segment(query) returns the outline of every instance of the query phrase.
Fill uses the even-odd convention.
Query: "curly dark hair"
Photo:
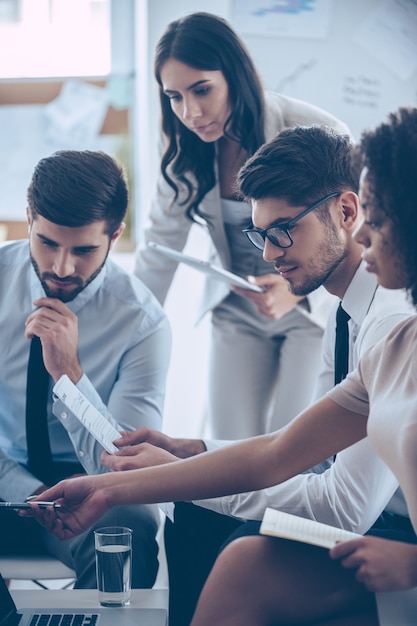
[[[36,166],[27,191],[28,208],[34,220],[38,214],[55,224],[71,227],[81,227],[96,221],[104,220],[107,226],[106,233],[111,237],[124,219],[128,204],[128,190],[124,170],[113,158],[103,152],[83,150],[60,150],[40,160]]]
[[[385,214],[392,223],[396,247],[399,255],[403,258],[409,279],[407,287],[414,305],[417,305],[417,140],[417,108],[409,107],[402,107],[388,116],[388,121],[380,124],[376,129],[362,133],[359,149],[364,165],[367,169],[367,181],[375,206]]]
[[[188,218],[194,221],[196,216],[204,219],[204,215],[198,208],[204,196],[215,186],[215,147],[213,143],[205,143],[183,125],[172,111],[169,99],[163,92],[160,74],[163,63],[172,58],[192,68],[209,71],[221,71],[228,85],[232,112],[225,125],[225,134],[239,142],[250,156],[265,141],[264,130],[264,108],[263,91],[260,79],[245,45],[224,19],[206,12],[199,12],[188,15],[169,24],[157,45],[154,62],[154,73],[159,86],[163,131],[167,138],[167,147],[161,161],[161,171],[165,179],[175,192],[174,203],[183,195],[181,202],[185,207]]]

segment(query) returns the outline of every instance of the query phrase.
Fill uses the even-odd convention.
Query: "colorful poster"
[[[273,35],[282,37],[323,39],[327,36],[332,0],[234,0],[232,10],[232,22],[235,28],[242,34],[259,35]]]

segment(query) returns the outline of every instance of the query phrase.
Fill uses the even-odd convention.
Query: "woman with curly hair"
[[[296,125],[325,124],[347,134],[347,126],[328,113],[312,105],[280,94],[264,91],[256,69],[243,42],[224,19],[208,13],[193,13],[169,24],[157,44],[154,62],[154,72],[159,88],[162,123],[160,175],[150,213],[150,225],[143,238],[179,250],[184,248],[192,225],[196,223],[207,229],[212,246],[210,259],[241,276],[252,276],[254,283],[265,288],[263,293],[238,289],[232,290],[223,283],[212,279],[207,282],[201,312],[212,311],[210,363],[209,367],[208,420],[212,437],[219,439],[239,439],[269,432],[285,424],[310,402],[319,364],[322,331],[325,321],[323,300],[328,301],[323,289],[312,297],[298,297],[289,293],[287,283],[249,242],[241,230],[251,223],[251,206],[237,196],[234,180],[240,167],[265,141],[272,139],[281,129]],[[135,272],[163,303],[178,265],[148,246],[138,249]]]

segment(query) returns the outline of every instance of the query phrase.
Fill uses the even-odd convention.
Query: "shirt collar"
[[[342,307],[350,316],[353,322],[360,327],[362,324],[368,312],[374,298],[376,290],[378,286],[376,275],[371,273],[366,270],[364,261],[362,261],[352,279],[346,291],[342,300]]]

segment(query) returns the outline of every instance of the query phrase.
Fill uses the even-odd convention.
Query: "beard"
[[[289,281],[288,282],[289,289],[292,294],[298,296],[306,296],[308,295],[326,283],[329,278],[345,257],[346,255],[333,262],[324,272],[322,268],[321,271],[311,275],[300,283],[295,284]]]
[[[321,286],[326,284],[329,278],[347,256],[348,253],[346,247],[337,235],[334,225],[330,222],[325,229],[325,239],[317,249],[318,251],[308,263],[308,274],[297,282],[291,278],[287,280],[290,292],[295,295],[300,296],[306,296],[317,289]],[[298,265],[296,261],[286,260],[286,266]],[[278,271],[280,267],[275,267]]]
[[[109,251],[109,249],[102,264],[85,280],[78,276],[73,276],[65,278],[61,278],[50,272],[41,272],[37,263],[31,253],[30,254],[31,262],[35,272],[38,277],[47,296],[48,297],[55,298],[63,302],[70,302],[96,278],[103,268],[107,259]],[[73,285],[73,289],[69,290],[68,288],[59,288],[53,289],[48,286],[47,281],[49,280],[53,280],[65,285]]]

